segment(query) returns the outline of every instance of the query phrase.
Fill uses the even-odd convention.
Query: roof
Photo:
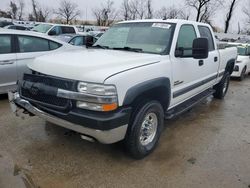
[[[142,20],[137,20],[123,21],[118,23],[153,23],[157,22],[166,23],[173,23],[188,24],[192,24],[197,25],[195,24],[204,25],[209,25],[204,23],[194,21],[179,19],[169,19],[165,20],[159,19],[146,19]]]
[[[51,40],[62,44],[66,44],[69,45],[66,43],[62,42],[62,41],[55,38],[42,33],[30,31],[16,30],[11,29],[7,29],[1,28],[0,30],[0,34],[11,34],[24,35],[38,37]]]

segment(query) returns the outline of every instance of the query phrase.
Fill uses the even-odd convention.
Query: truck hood
[[[71,79],[76,80],[89,82],[102,83],[109,77],[122,72],[139,67],[154,63],[158,63],[161,59],[162,55],[131,52],[113,50],[95,49],[87,49],[83,50],[73,50],[65,52],[61,52],[43,56],[37,58],[27,66],[33,70],[41,73],[58,77]]]

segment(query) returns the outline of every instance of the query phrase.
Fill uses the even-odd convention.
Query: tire
[[[230,79],[230,75],[227,71],[224,76],[220,83],[219,83],[214,87],[215,91],[215,93],[213,94],[215,98],[219,99],[223,99],[227,93],[229,87]]]
[[[247,67],[244,67],[243,71],[242,69],[241,75],[239,79],[241,81],[243,81],[245,79],[246,75],[246,71]]]
[[[158,101],[150,101],[139,105],[139,107],[135,111],[133,115],[134,115],[132,120],[129,126],[125,140],[125,145],[126,149],[132,158],[136,159],[141,159],[145,157],[151,153],[155,148],[156,147],[160,137],[164,124],[164,113],[163,109],[161,105]]]

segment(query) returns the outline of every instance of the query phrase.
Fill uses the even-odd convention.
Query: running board
[[[197,95],[181,104],[177,106],[172,109],[168,110],[165,114],[165,119],[167,120],[172,119],[187,111],[197,104],[201,102],[208,97],[212,95],[215,91],[216,90],[210,89],[207,90]]]

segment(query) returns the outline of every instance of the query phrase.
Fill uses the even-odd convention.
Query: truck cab
[[[156,147],[164,125],[164,119],[171,119],[181,114],[210,95],[222,99],[227,93],[230,78],[237,56],[237,51],[235,47],[217,50],[214,35],[210,26],[206,24],[183,20],[141,20],[121,22],[112,27],[97,41],[93,47],[83,51],[75,51],[53,54],[37,58],[34,62],[29,64],[32,74],[25,74],[22,80],[18,81],[19,87],[18,91],[8,93],[12,108],[15,113],[19,113],[21,108],[27,114],[36,115],[55,124],[75,131],[81,134],[83,139],[99,141],[104,144],[110,144],[123,141],[128,152],[136,159],[140,159],[151,153]]]

